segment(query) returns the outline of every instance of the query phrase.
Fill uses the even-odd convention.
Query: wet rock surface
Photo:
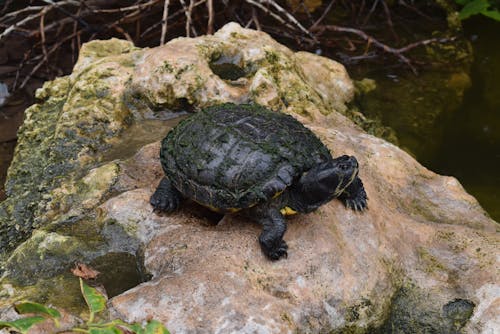
[[[383,332],[489,333],[499,327],[499,227],[455,179],[434,174],[397,147],[363,132],[342,114],[353,93],[353,84],[340,64],[305,52],[294,53],[262,33],[228,24],[213,36],[190,39],[181,37],[159,48],[140,50],[121,40],[86,43],[72,75],[46,85],[37,95],[44,102],[29,108],[9,177],[9,198],[0,206],[1,242],[15,249],[4,254],[0,314],[7,316],[8,307],[16,300],[31,298],[71,310],[78,309],[78,302],[67,296],[80,296],[73,279],[66,274],[75,259],[90,263],[125,258],[129,266],[137,261],[139,281],[149,280],[110,299],[111,314],[130,322],[154,318],[163,322],[174,333],[314,333]],[[178,213],[163,216],[153,212],[148,200],[163,174],[158,157],[159,141],[174,123],[168,120],[175,112],[192,110],[220,102],[244,103],[253,101],[293,115],[313,130],[335,155],[355,155],[360,163],[360,174],[369,197],[369,210],[360,214],[347,209],[338,201],[332,201],[311,214],[290,217],[285,238],[289,246],[289,258],[271,263],[261,252],[257,240],[261,227],[238,216],[226,216],[217,225],[195,204],[187,201]],[[33,154],[30,148],[41,141],[41,152]],[[129,287],[112,273],[117,285]]]

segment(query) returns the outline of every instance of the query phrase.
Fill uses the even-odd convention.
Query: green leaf
[[[27,333],[30,328],[37,323],[41,322],[46,320],[46,318],[39,316],[34,316],[32,317],[28,317],[6,322],[7,321],[0,321],[0,328],[9,327],[7,328],[12,328],[22,333]]]
[[[459,14],[459,19],[463,20],[473,15],[479,14],[485,11],[489,8],[490,4],[487,0],[475,0],[471,2],[470,2],[463,7]]]
[[[147,325],[145,330],[145,334],[170,334],[170,333],[163,325],[163,324],[156,320],[151,320]]]
[[[119,319],[118,326],[121,327],[122,327],[126,329],[131,332],[138,334],[143,334],[144,332],[144,330],[141,324],[137,323],[131,324],[126,323],[120,320]]]
[[[497,21],[500,21],[500,12],[495,10],[490,10],[492,11],[485,11],[481,12],[481,14],[488,17],[493,19]]]
[[[36,314],[48,316],[54,318],[60,318],[61,316],[60,312],[57,310],[37,303],[31,302],[23,302],[15,305],[15,308],[18,313],[21,314],[31,313]]]
[[[94,327],[90,327],[89,329],[89,333],[92,334],[123,334],[124,332],[113,325],[110,325],[110,326],[102,328],[101,326],[100,328]]]
[[[93,314],[98,313],[106,309],[106,297],[102,294],[96,289],[87,285],[80,277],[80,285],[82,293],[91,313],[91,318],[93,318]]]

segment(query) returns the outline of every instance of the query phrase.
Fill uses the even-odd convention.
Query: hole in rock
[[[209,62],[209,66],[213,73],[220,77],[221,79],[226,80],[234,81],[246,76],[246,71],[241,65],[241,57],[238,55],[231,56],[225,55],[221,55],[219,56],[213,56],[211,61]]]
[[[177,99],[176,104],[173,109],[173,111],[180,115],[184,115],[186,113],[193,113],[196,111],[196,107],[191,103],[189,101],[187,98],[181,98]]]
[[[93,260],[89,265],[100,273],[97,277],[96,282],[103,285],[107,293],[109,298],[116,296],[138,285],[151,279],[151,275],[147,274],[143,264],[143,260],[139,256],[135,256],[131,254],[122,252],[111,252]]]

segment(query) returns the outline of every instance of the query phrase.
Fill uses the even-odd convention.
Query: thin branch
[[[371,36],[360,30],[352,28],[343,27],[332,25],[324,25],[315,29],[320,34],[326,30],[333,31],[342,32],[346,32],[354,34],[358,36],[367,41],[367,49],[372,44],[377,47],[381,49],[385,52],[392,54],[396,56],[408,66],[409,66],[413,73],[417,74],[415,67],[411,64],[410,59],[402,54],[406,52],[419,46],[427,45],[433,43],[447,43],[455,40],[457,37],[445,38],[433,38],[415,42],[400,48],[393,48],[379,41]]]
[[[76,33],[74,33],[65,37],[59,41],[60,42],[54,44],[48,51],[49,55],[56,51],[60,46],[68,40],[69,40],[73,38],[83,30],[80,30]],[[25,88],[24,87],[31,78],[45,62],[46,61],[42,60],[33,68],[29,75],[25,77],[25,78],[19,87],[19,89]]]
[[[293,30],[295,30],[295,27],[292,26],[288,23],[282,18],[278,15],[271,11],[266,7],[260,3],[253,0],[246,0],[246,2],[255,6],[259,8],[271,16],[279,22],[289,28]]]
[[[190,33],[191,17],[191,13],[186,5],[184,0],[179,0],[183,8],[186,18],[186,37],[190,37]]]
[[[336,0],[332,0],[327,7],[323,12],[321,16],[314,23],[309,29],[310,31],[318,25],[326,16],[330,11],[332,7]]]
[[[160,23],[162,22],[158,22],[150,26],[146,29],[140,34],[140,38],[142,38],[155,29],[162,24]],[[171,20],[179,16],[180,15],[184,14],[184,10],[182,9],[180,10],[179,10],[174,13],[166,18],[169,20]],[[194,8],[204,3],[207,0],[200,0],[193,5],[193,9]]]
[[[14,0],[8,0],[4,3],[3,7],[0,12],[0,15],[2,15],[6,12],[13,1]]]
[[[7,36],[13,31],[26,23],[30,22],[30,21],[40,17],[42,14],[42,12],[40,12],[33,14],[29,15],[23,19],[15,23],[7,28],[4,32],[0,34],[0,40]]]
[[[274,1],[272,0],[259,0],[262,4],[262,2],[267,3],[273,6],[277,11],[281,13],[291,22],[296,26],[304,33],[310,37],[315,41],[317,42],[316,37],[298,21],[295,17],[290,14],[282,7]]]
[[[66,10],[63,7],[62,8],[60,3],[57,3],[51,0],[41,0],[44,2],[51,5],[55,8],[60,11],[64,14],[79,22],[83,27],[90,31],[93,30],[89,24],[80,17],[74,15],[70,12]]]
[[[14,82],[12,86],[12,91],[16,90],[17,84],[19,80],[21,72],[22,68],[23,70],[24,65],[28,60],[35,47],[36,46],[32,46],[32,48],[23,54],[23,59],[19,65],[17,70]]]
[[[208,16],[207,30],[207,34],[213,34],[214,32],[213,23],[214,25],[214,17],[213,0],[207,0]]]
[[[153,0],[146,3],[140,4],[135,5],[126,7],[109,9],[94,9],[95,14],[96,13],[114,13],[132,11],[138,10],[142,10],[146,8],[154,5],[160,2],[160,0]]]
[[[78,22],[69,17],[65,17],[65,18],[53,22],[47,25],[45,25],[44,30],[45,33],[55,28],[59,28],[71,22],[73,22],[78,25]],[[40,32],[36,31],[31,31],[29,38],[30,37],[34,37]],[[82,12],[82,17],[90,13],[88,12]]]
[[[119,24],[126,22],[127,20],[132,18],[140,14],[140,10],[137,10],[111,23],[106,25],[93,33],[88,40],[93,40],[100,32],[108,30],[111,28],[114,28]]]
[[[197,32],[195,28],[194,24],[192,24],[192,14],[194,2],[193,1],[195,0],[190,0],[189,7],[188,6],[188,11],[189,15],[188,18],[190,22],[192,31],[196,38],[198,36]]]
[[[320,34],[326,31],[346,32],[354,34],[364,39],[368,43],[367,47],[372,44],[381,49],[385,52],[393,54],[410,67],[412,71],[416,74],[416,70],[407,57],[402,54],[403,51],[391,47],[385,44],[378,41],[378,40],[367,34],[363,31],[358,29],[338,26],[334,25],[323,25],[314,29]]]
[[[399,4],[413,11],[419,15],[429,20],[432,20],[432,18],[424,13],[413,6],[407,4],[406,1],[402,0],[399,0]]]
[[[379,0],[376,0],[373,4],[369,12],[365,18],[365,19],[362,24],[361,26],[365,26],[368,21],[373,13],[375,9],[378,4]]]
[[[133,43],[134,42],[132,38],[131,37],[128,32],[127,32],[122,28],[118,25],[116,24],[112,24],[111,27],[113,27],[117,32],[122,34],[128,41]]]
[[[406,52],[419,46],[422,46],[434,43],[440,43],[442,44],[451,42],[456,40],[458,38],[456,37],[452,37],[448,38],[433,38],[420,41],[412,43],[404,47],[397,49],[396,50],[401,53]]]
[[[48,63],[48,55],[46,47],[45,29],[44,26],[45,15],[48,10],[47,8],[44,8],[41,13],[40,22],[40,30],[42,49],[44,57],[44,62],[47,63]]]
[[[46,7],[47,6],[29,6],[19,10],[4,14],[1,18],[3,20],[4,18],[15,17],[23,13],[33,11],[39,11]]]
[[[162,25],[161,34],[160,45],[164,45],[165,43],[165,39],[167,31],[168,17],[168,12],[170,0],[165,0],[164,3],[163,13],[162,20]]]
[[[262,29],[257,15],[257,11],[256,11],[255,7],[252,7],[252,18],[258,31],[261,31]]]
[[[385,1],[383,0],[382,0],[382,4],[387,18],[387,22],[391,31],[391,32],[397,42],[400,39],[394,30],[394,28],[391,16],[390,11]]]

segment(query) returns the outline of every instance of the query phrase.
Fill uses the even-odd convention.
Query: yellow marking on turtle
[[[229,213],[233,213],[237,212],[241,210],[241,208],[229,208],[225,210],[229,212]]]
[[[281,214],[285,216],[297,214],[297,213],[298,212],[293,209],[287,206],[286,206],[280,210]]]
[[[204,206],[212,211],[223,214],[228,213],[235,213],[242,210],[241,208],[232,208],[222,209],[211,206],[206,204],[201,203],[197,202],[200,204],[203,206]]]
[[[274,199],[281,195],[282,194],[284,190],[283,190],[281,191],[280,191],[276,193],[272,196],[272,199]]]

